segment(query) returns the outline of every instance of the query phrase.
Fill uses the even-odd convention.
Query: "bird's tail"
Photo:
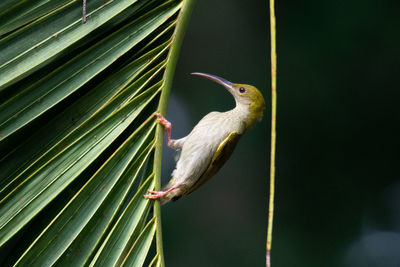
[[[161,206],[162,205],[163,205],[171,201],[173,199],[168,196],[169,194],[165,196],[160,199]]]

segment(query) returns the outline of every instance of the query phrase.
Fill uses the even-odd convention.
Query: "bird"
[[[171,123],[159,113],[152,114],[157,116],[157,122],[164,126],[164,130],[167,134],[167,146],[178,151],[176,166],[171,175],[172,177],[168,183],[160,191],[148,190],[149,194],[143,196],[150,199],[159,199],[163,205],[171,200],[176,200],[193,192],[216,174],[229,158],[234,150],[240,138],[246,131],[250,129],[259,121],[261,121],[265,107],[265,101],[260,91],[254,86],[245,84],[233,83],[223,78],[208,73],[193,72],[192,75],[200,76],[215,82],[223,86],[231,93],[235,100],[236,106],[231,110],[224,112],[212,112],[203,117],[187,136],[179,139],[171,139]]]

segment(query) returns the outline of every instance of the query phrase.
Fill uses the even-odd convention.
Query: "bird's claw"
[[[166,132],[168,132],[171,128],[171,123],[164,117],[159,113],[154,113],[152,114],[158,117],[157,122],[160,122],[164,127]]]
[[[156,199],[161,198],[159,196],[155,195],[147,194],[149,195],[144,195],[145,198],[150,199]]]
[[[151,194],[144,195],[145,198],[152,199],[158,199],[163,197],[169,193],[177,188],[178,187],[174,186],[169,189],[165,191],[159,191],[149,190],[147,191]]]
[[[169,191],[157,191],[150,190],[147,192],[151,193],[143,196],[146,198],[151,199],[157,199],[162,197],[166,195]]]

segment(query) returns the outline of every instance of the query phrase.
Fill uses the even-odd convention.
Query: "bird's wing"
[[[218,172],[218,171],[225,163],[229,158],[234,150],[241,136],[238,132],[233,132],[229,134],[229,135],[218,147],[210,162],[209,166],[196,182],[185,194],[189,194],[194,191],[207,181]]]

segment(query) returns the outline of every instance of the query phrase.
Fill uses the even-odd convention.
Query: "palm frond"
[[[192,7],[192,1],[174,0],[167,1],[151,0],[89,1],[87,23],[82,26],[80,2],[63,0],[45,1],[5,1],[0,4],[0,95],[3,100],[0,104],[0,244],[2,251],[9,251],[7,259],[3,264],[22,266],[29,264],[41,265],[96,266],[141,266],[146,263],[152,266],[163,266],[159,204],[142,197],[148,190],[159,187],[162,131],[151,114],[157,110],[165,111],[175,65],[185,26]],[[158,246],[152,245],[156,236]]]

